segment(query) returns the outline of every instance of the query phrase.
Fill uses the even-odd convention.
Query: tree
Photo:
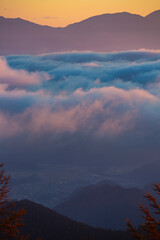
[[[25,209],[24,208],[20,210],[14,210],[14,203],[9,201],[8,195],[10,188],[9,190],[9,186],[10,176],[9,176],[5,174],[5,170],[3,168],[3,164],[0,164],[0,239],[3,240],[14,239],[18,239],[22,240],[26,239],[25,237],[21,236],[19,229],[19,227],[23,225],[22,218],[22,217],[25,213]]]
[[[149,201],[149,206],[144,207],[141,203],[139,204],[140,210],[143,214],[144,222],[145,223],[140,226],[140,230],[138,231],[136,230],[128,219],[127,220],[128,229],[131,231],[134,238],[140,240],[160,240],[160,185],[158,184],[154,184],[154,192],[156,193],[156,197],[155,197],[149,193],[144,197]]]

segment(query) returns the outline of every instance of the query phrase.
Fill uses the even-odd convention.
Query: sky
[[[5,17],[10,18],[14,18],[19,17],[39,24],[52,26],[55,27],[62,27],[75,22],[80,21],[89,17],[101,14],[108,13],[113,13],[126,11],[131,13],[135,13],[144,16],[156,10],[160,9],[160,0],[136,0],[132,1],[124,0],[80,0],[79,1],[75,0],[18,0],[0,0],[0,14]]]

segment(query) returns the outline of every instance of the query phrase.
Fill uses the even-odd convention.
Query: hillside
[[[143,187],[142,188],[146,185],[150,185],[151,186],[155,183],[159,183],[160,181],[159,168],[160,170],[160,162],[158,161],[157,161],[145,165],[141,167],[137,168],[130,172],[126,175],[124,175],[123,180],[125,182],[129,181],[128,182],[132,185],[137,186]]]
[[[16,202],[15,209],[19,209],[25,207],[27,211],[26,215],[24,217],[24,227],[20,231],[25,235],[30,235],[30,239],[35,240],[39,237],[41,237],[45,240],[68,240],[66,239],[75,240],[79,240],[86,239],[93,240],[91,239],[97,240],[101,239],[102,240],[128,240],[132,239],[128,233],[119,231],[119,232],[110,231],[108,230],[96,229],[87,225],[80,223],[74,221],[57,213],[54,211],[39,204],[27,200],[23,200]]]
[[[116,229],[126,229],[125,221],[127,217],[136,225],[140,224],[141,220],[138,207],[139,201],[143,201],[143,192],[140,190],[135,188],[129,189],[118,186],[113,186],[104,184],[102,185],[92,185],[85,187],[71,195],[71,197],[65,202],[56,207],[55,210],[56,211],[75,220],[88,224],[92,226],[97,227]]]
[[[0,55],[10,54],[25,53],[31,54],[44,53],[63,51],[72,51],[70,50],[84,51],[88,50],[93,51],[116,51],[136,49],[146,48],[147,49],[160,49],[160,41],[159,43],[160,31],[159,25],[160,19],[160,10],[152,13],[145,17],[134,14],[126,13],[127,12],[112,14],[106,14],[95,16],[80,22],[72,24],[64,28],[56,28],[45,26],[43,26],[29,22],[19,18],[15,19],[8,19],[0,16]]]

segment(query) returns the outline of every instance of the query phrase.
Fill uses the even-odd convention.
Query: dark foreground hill
[[[117,51],[146,48],[147,49],[160,49],[160,29],[159,25],[160,21],[160,10],[158,10],[145,17],[139,15],[127,13],[125,12],[113,14],[106,14],[95,16],[80,22],[72,24],[64,28],[55,28],[46,26],[42,26],[19,18],[15,19],[8,19],[0,16],[0,55],[21,53],[34,54],[64,51],[72,51],[70,50],[84,51],[88,50],[93,51]]]
[[[45,240],[89,240],[128,240],[132,239],[130,234],[126,232],[118,231],[117,232],[108,230],[97,229],[81,223],[72,220],[59,214],[52,210],[36,203],[27,200],[24,200],[16,202],[15,207],[17,209],[24,207],[26,208],[27,212],[24,218],[24,226],[21,230],[24,235],[30,235],[29,239],[33,240],[37,240],[38,237],[42,237]]]
[[[116,229],[126,229],[125,221],[128,217],[135,226],[141,223],[141,217],[139,211],[139,201],[143,201],[143,192],[140,190],[135,188],[129,189],[118,186],[104,184],[101,185],[93,185],[85,187],[71,195],[71,197],[65,202],[56,207],[55,210],[56,211],[75,220],[88,224],[92,226],[97,227]]]

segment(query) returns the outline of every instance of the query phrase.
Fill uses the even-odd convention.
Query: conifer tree
[[[6,175],[5,171],[3,168],[3,164],[0,164],[0,238],[1,240],[16,239],[23,240],[28,239],[20,235],[19,227],[23,225],[22,218],[22,217],[25,213],[25,209],[24,208],[20,210],[14,210],[14,203],[9,201],[8,195],[10,188],[9,190],[9,186],[10,176]]]
[[[141,225],[139,230],[137,231],[129,220],[127,218],[127,225],[129,230],[131,231],[134,238],[140,240],[160,240],[160,185],[158,184],[154,184],[154,188],[153,188],[155,192],[157,197],[155,197],[149,193],[144,197],[148,200],[149,204],[148,206],[144,207],[141,203],[139,204],[140,210],[143,214],[144,222],[145,223]]]

